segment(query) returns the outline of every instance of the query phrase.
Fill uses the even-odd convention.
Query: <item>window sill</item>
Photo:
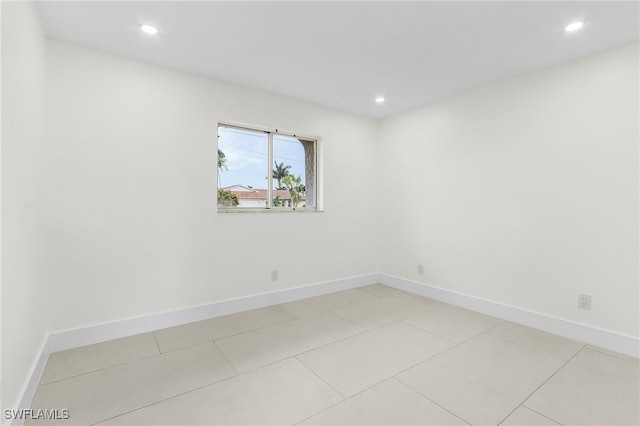
[[[283,214],[322,213],[324,210],[314,209],[298,209],[294,210],[292,209],[276,208],[270,209],[260,208],[262,209],[254,208],[232,209],[224,209],[218,208],[217,213],[227,214],[230,213],[265,213],[270,214],[285,213]]]

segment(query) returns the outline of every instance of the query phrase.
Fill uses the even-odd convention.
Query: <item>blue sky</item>
[[[222,170],[219,174],[221,188],[236,184],[249,185],[257,189],[267,187],[267,174],[274,169],[274,164],[268,165],[268,136],[265,132],[250,131],[241,129],[219,127],[218,132],[218,148],[223,151],[226,157],[228,170]],[[296,138],[280,135],[274,135],[273,139],[274,161],[291,166],[290,173],[301,177],[303,185],[305,180],[304,165],[304,148]],[[278,184],[274,181],[274,187]]]

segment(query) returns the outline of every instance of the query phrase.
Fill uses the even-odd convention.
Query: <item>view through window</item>
[[[264,131],[227,125],[218,125],[218,208],[223,210],[248,209],[316,210],[316,186],[316,140],[275,132]]]

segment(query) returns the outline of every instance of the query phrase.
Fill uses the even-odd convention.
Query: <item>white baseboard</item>
[[[597,328],[536,312],[444,289],[386,274],[379,274],[380,283],[402,290],[458,306],[540,330],[637,358],[640,358],[640,339],[635,337],[621,334]]]
[[[52,333],[49,337],[46,349],[48,353],[59,351],[119,338],[202,320],[283,303],[376,283],[378,282],[379,275],[376,273],[337,280],[259,294],[166,312],[122,320]]]
[[[35,359],[28,377],[18,397],[16,407],[21,408],[29,408],[46,364],[49,353],[78,347],[211,318],[288,302],[377,283],[380,283],[406,291],[510,321],[637,358],[640,356],[640,339],[584,325],[566,320],[476,297],[385,274],[369,274],[233,299],[178,310],[52,333],[44,341]],[[14,420],[10,425],[21,426],[24,421]]]
[[[18,396],[15,407],[26,409],[30,407],[50,353],[101,342],[197,321],[297,300],[378,283],[379,274],[370,274],[259,294],[161,313],[94,325],[81,328],[61,331],[50,334],[44,341],[34,360],[31,370]],[[21,426],[25,420],[14,419],[7,424],[13,426]]]
[[[33,362],[26,380],[22,388],[19,393],[14,407],[17,409],[29,409],[42,375],[48,359],[49,352],[46,350],[48,337],[45,337]],[[15,418],[6,423],[11,426],[23,426],[25,419]]]

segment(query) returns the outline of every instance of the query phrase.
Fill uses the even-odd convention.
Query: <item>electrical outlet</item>
[[[587,310],[591,310],[591,296],[589,295],[583,294],[579,294],[578,297],[578,308],[581,309]]]
[[[418,264],[417,267],[417,271],[418,275],[424,275],[424,265],[422,264]]]
[[[271,270],[271,281],[278,281],[279,277],[279,271],[277,270]]]

